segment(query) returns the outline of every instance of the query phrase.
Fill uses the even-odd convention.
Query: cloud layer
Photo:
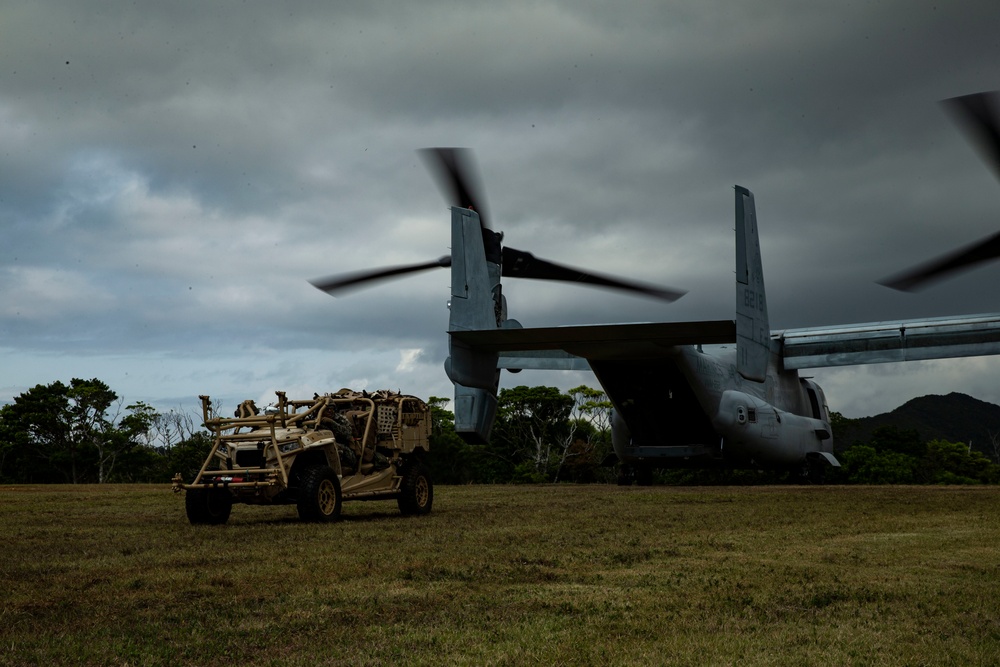
[[[0,206],[0,401],[39,383],[98,376],[127,398],[169,407],[209,392],[232,402],[273,392],[389,386],[424,395],[449,395],[443,371],[448,273],[436,272],[333,300],[309,286],[307,279],[376,265],[425,261],[448,252],[448,211],[414,149],[444,144],[475,147],[495,222],[513,246],[559,261],[691,291],[673,306],[596,290],[513,282],[505,287],[512,314],[527,325],[732,318],[732,185],[745,185],[756,194],[773,328],[996,311],[997,267],[982,268],[912,296],[876,286],[875,279],[997,230],[996,183],[935,102],[942,98],[998,87],[994,64],[1000,60],[1000,9],[993,3],[890,2],[820,7],[773,0],[744,7],[727,3],[429,2],[245,4],[87,2],[72,4],[38,1],[5,12],[0,38]],[[890,409],[912,396],[958,390],[1000,403],[994,359],[817,372],[834,408],[852,417]],[[594,378],[523,373],[511,382],[546,382],[568,387]]]

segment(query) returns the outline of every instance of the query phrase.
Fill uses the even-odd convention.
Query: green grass
[[[993,487],[853,487],[623,488],[603,486],[473,486],[436,488],[435,511],[427,517],[401,518],[394,503],[346,503],[344,521],[330,525],[300,524],[293,507],[236,507],[227,527],[191,527],[184,516],[183,499],[160,486],[0,486],[0,534],[4,538],[0,619],[0,665],[46,664],[155,665],[637,664],[862,665],[1000,665],[1000,489]]]

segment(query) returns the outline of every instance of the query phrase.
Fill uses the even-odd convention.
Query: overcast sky
[[[334,299],[309,286],[307,279],[379,265],[430,260],[448,252],[450,230],[446,203],[414,150],[430,145],[475,148],[495,226],[512,246],[558,261],[690,291],[674,304],[572,286],[509,281],[505,286],[511,315],[528,327],[580,323],[733,319],[733,184],[749,187],[756,197],[772,329],[999,311],[998,266],[979,268],[914,295],[875,285],[877,279],[998,230],[997,182],[937,103],[942,98],[1000,88],[1000,3],[918,1],[802,3],[795,0],[655,2],[121,2],[32,0],[0,11],[0,403],[34,386],[77,377],[102,379],[128,401],[192,410],[207,393],[231,407],[247,396],[268,402],[277,388],[295,395],[351,387],[450,396],[444,371],[449,275],[443,270]],[[918,395],[959,391],[1000,404],[1000,359],[982,358],[815,371],[834,409],[852,418],[887,411]],[[592,375],[525,372],[504,384],[598,385]]]

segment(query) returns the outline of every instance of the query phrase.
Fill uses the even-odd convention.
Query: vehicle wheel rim
[[[318,502],[319,508],[323,515],[329,515],[334,512],[336,504],[336,494],[333,482],[329,480],[323,480],[319,486],[318,495]]]
[[[426,506],[429,498],[429,485],[425,476],[420,476],[417,481],[415,487],[415,496],[418,506],[422,507]]]

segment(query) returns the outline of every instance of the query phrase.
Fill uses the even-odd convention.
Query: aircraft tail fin
[[[506,309],[500,285],[500,236],[482,225],[478,214],[472,209],[453,207],[452,212],[452,279],[449,321],[449,331],[487,330],[501,327],[506,319]],[[445,363],[446,373],[455,386],[454,406],[456,431],[467,443],[487,443],[496,413],[499,381],[498,353],[474,348],[449,336],[449,356]]]
[[[756,215],[753,194],[746,188],[735,186],[736,256],[736,309],[737,331],[737,370],[744,379],[760,382],[765,381],[770,349],[770,330],[767,309]]]

